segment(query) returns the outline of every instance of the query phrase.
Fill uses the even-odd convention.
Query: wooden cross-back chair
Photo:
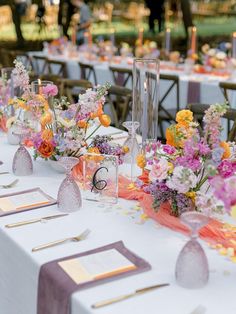
[[[56,60],[47,59],[47,63],[48,73],[50,74],[57,75],[63,78],[67,78],[68,77],[67,66],[66,62],[62,61]]]
[[[205,104],[193,103],[194,104],[189,104],[188,103],[187,108],[192,111],[195,119],[200,125],[200,132],[202,131],[203,127],[203,118],[206,110],[209,109],[210,105],[209,104]],[[231,128],[229,127],[227,131],[228,136],[227,137],[228,140],[231,141],[235,141],[236,139],[236,109],[230,108],[226,111],[226,112],[223,118],[227,120],[227,125],[230,126],[230,123],[234,122]]]
[[[229,105],[231,107],[233,107],[231,101],[230,93],[231,91],[231,96],[234,91],[236,96],[236,83],[228,82],[221,82],[220,81],[219,86],[224,96],[225,100]],[[229,132],[230,127],[230,123],[228,120],[228,124],[227,126]],[[236,101],[236,97],[235,98],[235,103]]]
[[[85,89],[91,88],[93,87],[92,83],[86,80],[79,80],[65,79],[61,79],[60,82],[60,95],[62,96],[66,96],[68,100],[70,103],[74,103],[78,101],[78,95],[83,93],[87,90]]]
[[[81,75],[80,79],[84,79],[90,81],[92,81],[92,77],[94,81],[95,86],[96,85],[98,84],[96,73],[93,65],[85,63],[80,62],[78,63],[80,68],[81,74]]]
[[[116,67],[114,66],[110,66],[109,69],[111,71],[115,85],[124,86],[122,87],[127,87],[127,85],[129,82],[131,87],[132,86],[133,80],[133,76],[132,69]]]
[[[34,73],[38,75],[47,74],[48,72],[48,67],[47,58],[44,56],[33,55],[32,58],[32,64]]]
[[[110,105],[110,109],[113,116],[114,125],[117,127],[121,127],[123,122],[126,121],[127,116],[131,108],[132,96],[132,90],[127,88],[115,85],[112,85],[109,89],[106,98],[106,103]]]

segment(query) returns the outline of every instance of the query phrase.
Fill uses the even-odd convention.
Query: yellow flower
[[[223,141],[220,143],[220,148],[221,146],[224,150],[224,152],[222,158],[222,159],[226,159],[230,158],[231,154],[230,147],[228,143]]]
[[[172,173],[174,169],[174,165],[170,162],[168,162],[169,169],[168,172],[170,175]]]
[[[139,154],[136,158],[136,160],[138,167],[141,167],[139,168],[144,169],[146,165],[146,159],[144,155],[143,154]]]
[[[193,113],[189,110],[184,110],[186,109],[179,111],[176,115],[176,119],[177,123],[184,126],[188,126],[191,121],[192,123],[193,119]]]
[[[45,128],[45,126],[52,123],[52,115],[48,110],[47,112],[43,114],[40,120],[40,121],[42,128]]]
[[[128,146],[124,146],[123,149],[123,151],[125,154],[129,152],[129,147]]]
[[[195,202],[196,194],[196,192],[193,191],[185,193],[186,196],[190,198],[193,202]]]

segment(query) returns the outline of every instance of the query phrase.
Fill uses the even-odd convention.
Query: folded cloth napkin
[[[70,297],[74,292],[105,282],[130,275],[149,270],[151,268],[150,264],[126,248],[121,240],[111,244],[72,256],[56,260],[45,264],[41,267],[39,275],[37,309],[37,314],[70,314]],[[116,249],[134,264],[137,268],[122,273],[116,274],[109,278],[102,278],[80,284],[76,284],[59,265],[59,262],[92,254],[108,250]]]
[[[189,81],[188,86],[187,103],[187,104],[196,103],[200,103],[200,85],[201,83],[197,81]]]

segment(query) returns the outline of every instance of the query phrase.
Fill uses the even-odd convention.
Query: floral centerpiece
[[[146,40],[143,45],[140,45],[140,43],[138,39],[136,43],[135,53],[135,57],[142,58],[140,57],[153,58],[158,58],[160,54],[160,51],[158,50],[157,43],[153,41]]]
[[[221,127],[221,119],[228,107],[224,104],[221,105],[217,104],[211,106],[205,113],[203,120],[204,124],[203,132],[200,132],[198,123],[194,122],[192,112],[188,110],[182,110],[176,114],[176,124],[172,125],[167,129],[166,136],[167,141],[165,145],[157,141],[147,143],[145,153],[138,156],[137,160],[138,164],[141,168],[146,169],[144,179],[136,181],[137,183],[145,192],[150,193],[153,197],[153,208],[157,211],[162,203],[170,201],[171,213],[178,217],[182,212],[192,210],[201,210],[207,213],[213,211],[218,211],[223,209],[223,203],[219,201],[216,194],[210,186],[214,187],[217,191],[215,181],[218,177],[223,178],[230,177],[236,170],[236,153],[234,143],[220,141]]]

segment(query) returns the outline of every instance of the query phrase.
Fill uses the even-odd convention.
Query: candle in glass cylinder
[[[191,26],[191,31],[190,44],[190,48],[191,54],[196,54],[197,38],[197,29],[194,25],[192,28]]]
[[[92,34],[90,29],[88,32],[88,45],[91,47],[93,43]]]
[[[113,46],[115,46],[115,29],[113,28],[111,28],[110,33],[110,40]]]
[[[73,25],[72,30],[71,37],[71,41],[74,46],[76,45],[76,25]]]
[[[143,39],[144,29],[143,28],[139,28],[138,38],[138,42],[141,47],[143,44]]]
[[[39,95],[42,95],[43,90],[42,89],[42,83],[40,79],[38,79],[38,91]]]
[[[236,59],[236,32],[234,32],[232,36],[232,58]]]
[[[165,54],[168,56],[170,52],[171,46],[171,30],[170,28],[166,28],[165,35]]]
[[[88,32],[85,32],[84,35],[84,44],[87,45],[88,45]]]

